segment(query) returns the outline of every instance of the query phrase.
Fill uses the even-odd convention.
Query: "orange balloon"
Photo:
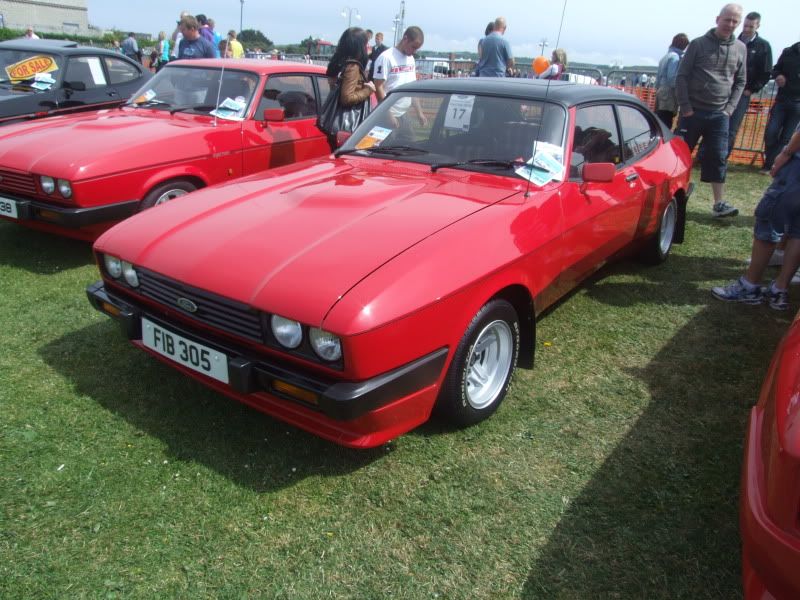
[[[542,56],[537,56],[532,62],[532,69],[537,76],[550,67],[550,61],[546,57]]]

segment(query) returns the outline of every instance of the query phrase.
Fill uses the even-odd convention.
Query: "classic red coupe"
[[[183,372],[247,404],[335,442],[354,447],[376,446],[425,422],[434,409],[454,423],[468,425],[489,417],[505,398],[516,365],[533,366],[536,316],[617,253],[635,248],[651,263],[665,260],[673,243],[682,241],[687,197],[690,192],[690,154],[683,141],[674,137],[646,107],[630,95],[601,87],[527,80],[439,79],[406,84],[389,95],[333,156],[281,168],[202,191],[131,218],[100,236],[94,247],[103,279],[86,290],[93,306],[119,320],[130,341]]]
[[[767,600],[800,598],[800,358],[800,321],[797,317],[777,348],[761,390],[758,402],[751,411],[748,425],[744,456],[740,498],[740,528],[743,545],[742,558],[744,597],[748,600]]]
[[[29,227],[90,241],[113,224],[139,211],[203,187],[331,152],[326,137],[316,128],[317,113],[330,89],[322,67],[299,63],[249,60],[194,60],[170,62],[121,108],[59,117],[8,126],[0,129],[0,216]]]

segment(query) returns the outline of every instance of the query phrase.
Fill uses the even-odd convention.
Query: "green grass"
[[[740,275],[749,254],[753,208],[768,180],[746,168],[731,172],[727,194],[744,215],[722,223],[711,221],[708,185],[700,184],[690,203],[686,240],[662,267],[647,268],[627,260],[612,265],[553,308],[538,323],[536,369],[519,372],[509,398],[491,420],[473,428],[456,431],[431,423],[376,450],[361,452],[339,448],[215,394],[128,345],[113,322],[90,308],[82,289],[98,278],[88,245],[44,235],[2,222],[0,229],[0,598],[110,597],[281,598],[733,598],[740,596],[737,502],[744,425],[775,346],[793,316],[758,307],[731,306],[713,300],[709,287]]]

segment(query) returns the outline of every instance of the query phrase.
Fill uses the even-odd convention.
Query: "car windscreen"
[[[487,95],[444,93],[404,93],[400,90],[388,96],[364,122],[337,153],[342,154],[354,153],[386,158],[386,154],[398,159],[429,164],[435,169],[444,166],[481,170],[507,171],[512,175],[518,167],[527,163],[533,164],[534,150],[546,148],[550,156],[562,165],[566,111],[559,105],[539,100]]]
[[[63,68],[63,57],[43,52],[26,50],[0,49],[0,83],[20,89],[31,90],[46,90],[55,85]]]
[[[182,66],[167,66],[131,96],[129,105],[172,111],[208,113],[224,119],[240,120],[245,116],[258,84],[258,76],[251,72],[231,69],[190,67]]]

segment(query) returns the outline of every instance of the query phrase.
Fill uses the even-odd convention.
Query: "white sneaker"
[[[716,218],[725,217],[732,217],[738,215],[739,210],[725,201],[721,201],[714,204],[712,208],[712,216]]]

